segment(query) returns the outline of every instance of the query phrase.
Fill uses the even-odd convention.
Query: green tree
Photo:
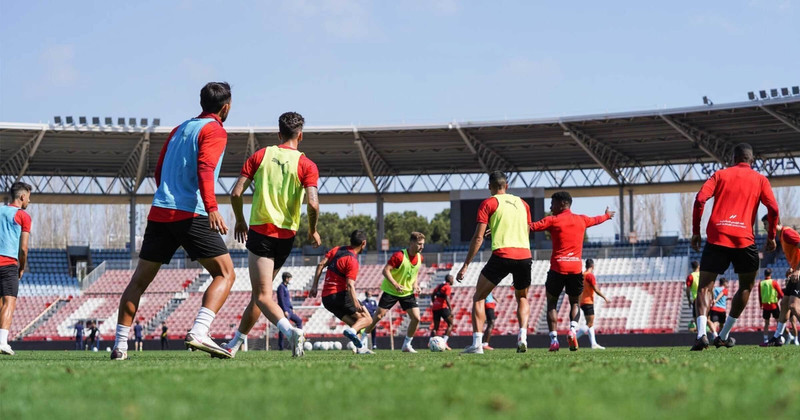
[[[407,245],[410,233],[416,231],[423,233],[428,237],[430,232],[430,225],[427,219],[419,214],[415,211],[405,211],[403,212],[392,212],[385,215],[384,223],[385,229],[385,237],[390,241],[390,247],[403,247]]]
[[[448,208],[434,216],[430,224],[430,235],[429,242],[440,244],[447,246],[451,244],[450,231],[451,224],[450,221],[450,209]]]

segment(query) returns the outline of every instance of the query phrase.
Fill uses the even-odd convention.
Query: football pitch
[[[119,362],[108,361],[108,353],[37,351],[0,358],[0,419],[67,418],[163,419],[182,418],[215,418],[219,419],[278,418],[340,419],[345,418],[566,418],[797,418],[800,407],[800,347],[764,348],[749,346],[693,352],[685,348],[635,348],[549,353],[544,349],[531,349],[523,355],[510,350],[497,350],[481,355],[462,355],[455,351],[437,354],[424,350],[417,354],[382,351],[373,356],[357,356],[345,351],[310,351],[301,359],[291,359],[289,352],[240,352],[234,360],[213,360],[203,353],[182,351],[129,353],[130,360]]]

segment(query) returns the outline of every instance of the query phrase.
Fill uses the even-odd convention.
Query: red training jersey
[[[686,286],[690,288],[691,288],[692,284],[693,284],[694,278],[692,275],[693,274],[689,274],[686,279]]]
[[[693,211],[693,235],[700,235],[700,224],[705,204],[710,198],[714,198],[713,209],[706,230],[708,243],[731,248],[746,248],[755,243],[753,228],[756,218],[759,201],[766,206],[768,213],[768,239],[774,239],[779,215],[778,207],[768,179],[754,170],[746,163],[740,163],[734,166],[715,172],[704,184],[695,199]]]
[[[342,292],[347,290],[347,279],[356,281],[359,269],[359,264],[357,258],[353,255],[347,255],[340,258],[336,261],[335,266],[339,273],[337,273],[330,268],[327,270],[322,292],[322,297]],[[332,261],[341,247],[335,247],[328,252],[324,257],[330,262]],[[344,247],[352,252],[352,247]]]
[[[792,228],[783,227],[780,233],[780,241],[782,249],[790,267],[793,269],[797,268],[800,263],[800,234]]]
[[[763,310],[771,311],[779,308],[779,303],[763,303],[761,292],[760,282],[758,285],[758,291],[759,301]],[[777,292],[778,302],[784,295],[782,289],[776,280],[772,280],[772,286]],[[771,280],[770,278],[766,280]]]
[[[568,209],[557,215],[548,216],[539,221],[530,224],[532,231],[550,231],[553,248],[551,259],[551,270],[561,274],[578,274],[582,272],[582,250],[586,228],[605,222],[611,218],[607,214],[591,217],[573,213]]]
[[[298,161],[297,174],[303,188],[318,187],[319,173],[316,164],[303,154]],[[262,235],[275,238],[286,239],[294,237],[297,233],[293,230],[280,228],[270,223],[259,225],[251,225],[250,228]],[[266,148],[262,148],[249,157],[243,166],[240,175],[252,181],[265,156]],[[287,145],[282,144],[277,146],[282,149],[297,150]]]
[[[476,222],[488,225],[491,217],[500,205],[495,197],[490,197],[482,202],[479,207],[477,214]],[[518,260],[533,258],[529,248],[499,248],[493,251],[493,255],[504,258]],[[531,222],[531,216],[529,206],[526,201],[521,199],[525,207],[527,215],[527,221],[529,225]]]
[[[223,127],[222,122],[216,114],[210,113],[202,113],[196,118],[212,118],[216,121],[204,125],[198,135],[198,160],[197,173],[199,183],[198,187],[206,212],[210,213],[219,210],[215,195],[215,170],[224,151],[227,143],[227,133]],[[199,216],[195,213],[181,210],[169,209],[154,206],[150,209],[148,220],[156,222],[174,222]],[[170,134],[163,146],[155,170],[156,185],[160,185],[161,170],[169,143],[178,127],[175,127]]]
[[[444,296],[450,297],[452,293],[452,288],[449,283],[444,283],[438,287],[438,293],[435,292],[431,307],[432,310],[435,311],[448,308],[447,301]]]
[[[594,274],[590,272],[586,272],[583,276],[584,286],[582,294],[580,298],[580,305],[586,305],[594,303],[594,287],[596,287],[596,278]]]
[[[31,233],[32,220],[29,214],[23,210],[19,209],[16,213],[14,219],[15,223],[21,226],[21,231]],[[16,258],[0,255],[0,266],[15,265],[19,264]],[[10,204],[8,206],[17,207]]]
[[[403,261],[404,255],[403,251],[396,251],[392,256],[387,263],[394,269],[399,268]],[[422,258],[421,254],[417,253],[414,257],[410,258],[410,263],[416,266],[418,258]]]

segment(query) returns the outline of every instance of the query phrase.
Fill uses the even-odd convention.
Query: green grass
[[[519,355],[510,350],[497,350],[481,356],[421,351],[418,355],[381,351],[371,357],[358,357],[346,351],[310,352],[303,359],[291,359],[288,352],[242,352],[233,360],[212,360],[203,353],[182,351],[130,353],[131,360],[111,363],[106,353],[62,352],[18,352],[17,356],[0,358],[0,419],[69,418],[158,419],[175,418],[262,419],[291,418],[336,419],[347,418],[459,419],[472,418],[642,418],[796,418],[800,405],[800,347],[766,348],[738,346],[732,349],[712,349],[699,353],[688,353],[688,347],[565,351],[552,354],[540,348]]]

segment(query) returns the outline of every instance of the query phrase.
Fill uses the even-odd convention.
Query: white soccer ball
[[[111,352],[113,350],[109,347],[107,347],[106,350],[107,352]]]
[[[342,347],[342,343],[337,341],[338,342],[334,342],[334,346],[335,350],[342,350],[343,346]],[[352,342],[351,343],[352,345]]]
[[[93,352],[98,352],[98,348],[96,347],[94,347],[93,350]]]
[[[356,347],[354,343],[352,342],[348,342],[346,346],[347,349],[353,352],[356,352]]]
[[[331,349],[331,343],[326,341],[327,342],[322,342],[322,350],[327,351]]]
[[[307,341],[305,341],[303,345],[305,351],[311,351],[313,348],[313,346],[311,342]]]
[[[318,341],[313,343],[313,350],[322,350],[322,342],[321,342]]]
[[[433,352],[441,352],[445,350],[445,342],[443,338],[438,336],[434,336],[436,337],[432,337],[429,341],[429,349]]]

